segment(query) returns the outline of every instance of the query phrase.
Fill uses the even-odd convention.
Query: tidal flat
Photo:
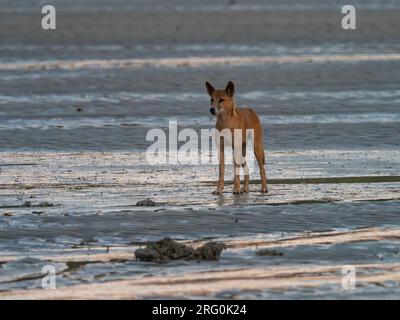
[[[148,166],[142,153],[3,153],[0,175],[1,184],[0,231],[1,245],[0,266],[2,270],[0,284],[2,298],[116,298],[192,297],[281,298],[396,297],[396,286],[392,287],[398,280],[400,231],[399,198],[399,182],[391,168],[399,166],[399,152],[333,152],[270,152],[267,168],[272,181],[268,195],[259,193],[257,181],[252,182],[249,194],[233,195],[229,179],[223,196],[211,195],[215,183],[209,179],[217,174],[217,166]],[[208,241],[220,241],[226,246],[218,261],[191,261],[179,260],[162,263],[137,261],[135,257],[135,250],[164,237],[170,237],[184,243],[197,247]],[[346,291],[341,288],[342,268],[346,265],[357,265],[359,290]],[[50,264],[56,267],[58,290],[41,290],[42,267]],[[139,207],[135,204],[146,197],[153,199],[158,206]],[[258,251],[266,248],[280,251],[278,256],[258,255]],[[368,164],[378,158],[385,163],[386,169],[373,167]],[[197,284],[206,276],[207,289]],[[366,176],[354,176],[357,168]],[[142,290],[132,290],[131,285],[136,285]],[[227,275],[224,279],[226,272],[232,273],[233,280]],[[376,272],[381,278],[374,278]]]
[[[348,1],[357,7],[357,30],[341,30],[341,2],[320,0],[224,1],[170,0],[161,4],[146,0],[119,0],[111,5],[105,0],[56,0],[57,31],[40,30],[40,6],[36,0],[14,1],[0,0],[0,253],[0,299],[151,299],[155,298],[272,299],[398,299],[400,295],[400,71],[400,0]],[[214,127],[215,121],[209,114],[209,98],[203,85],[206,80],[221,88],[230,80],[235,81],[238,106],[250,106],[257,111],[263,124],[269,194],[259,194],[259,175],[256,169],[250,173],[250,194],[232,195],[232,166],[227,167],[225,191],[221,196],[212,195],[218,175],[217,164],[149,164],[145,152],[153,142],[145,139],[151,129],[161,129],[168,135],[170,121],[176,121],[179,130],[192,129],[196,132]],[[223,243],[226,249],[214,261],[174,260],[160,263],[136,260],[135,251],[166,237],[196,249],[209,242]],[[44,266],[54,267],[57,290],[42,290]],[[355,289],[349,288],[344,280],[350,267],[355,271]]]

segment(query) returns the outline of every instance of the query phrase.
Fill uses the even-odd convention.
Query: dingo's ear
[[[235,89],[234,85],[232,81],[229,81],[225,89],[225,93],[226,92],[228,96],[232,97],[234,95]]]
[[[215,89],[207,80],[205,84],[206,85],[207,91],[210,97],[212,95],[215,90]]]

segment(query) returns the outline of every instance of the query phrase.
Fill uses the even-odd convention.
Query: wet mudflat
[[[114,298],[201,297],[287,298],[384,297],[395,298],[400,255],[399,181],[390,168],[398,167],[398,152],[369,153],[368,158],[378,157],[388,168],[380,168],[380,177],[365,161],[366,154],[354,151],[342,152],[323,152],[325,162],[317,160],[320,152],[278,152],[270,154],[269,171],[272,182],[268,195],[260,194],[255,180],[251,187],[251,193],[235,196],[231,193],[232,185],[227,182],[225,193],[221,196],[211,195],[214,185],[209,179],[216,174],[217,166],[151,166],[140,161],[145,155],[138,153],[3,153],[1,171],[0,237],[1,241],[1,297],[84,298]],[[175,260],[163,262],[144,262],[136,259],[135,250],[145,247],[147,242],[159,240],[167,236],[196,248],[213,240],[226,245],[218,261]],[[341,288],[342,267],[349,264],[360,266],[359,290],[348,292]],[[41,267],[49,264],[56,268],[58,289],[54,295],[41,289]],[[157,206],[139,207],[135,203],[149,196]],[[235,282],[218,275],[219,270],[231,270]],[[207,290],[198,285],[201,276],[214,283]],[[276,254],[258,254],[260,249],[274,249]],[[132,285],[145,286],[146,290],[128,290]],[[363,168],[363,176],[353,176],[357,168]],[[370,277],[376,273],[382,274],[381,281]],[[144,284],[150,275],[155,279]],[[345,163],[351,163],[345,169],[341,169]],[[270,273],[285,274],[274,277]],[[27,288],[34,291],[18,291]],[[312,178],[302,182],[303,177]]]

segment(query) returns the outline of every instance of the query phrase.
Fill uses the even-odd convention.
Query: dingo
[[[230,144],[233,146],[234,172],[234,186],[233,193],[238,194],[243,192],[247,193],[249,186],[249,171],[246,162],[246,149],[247,137],[246,130],[253,130],[254,153],[258,163],[261,177],[261,192],[266,194],[267,190],[266,173],[264,168],[265,160],[263,141],[263,129],[259,119],[255,111],[250,108],[238,108],[235,103],[234,98],[235,86],[230,80],[224,90],[216,90],[209,82],[205,82],[208,94],[211,98],[211,106],[210,110],[211,114],[217,117],[216,128],[219,132],[229,130],[233,141],[228,141],[224,135],[220,135],[216,142],[219,147],[219,178],[217,188],[212,194],[221,194],[224,187],[224,171],[225,167],[224,144]],[[240,189],[240,164],[243,168],[244,172],[244,182],[243,189]],[[233,139],[239,130],[240,134],[239,139]]]

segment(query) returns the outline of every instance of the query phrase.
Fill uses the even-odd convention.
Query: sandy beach
[[[0,144],[0,299],[208,299],[399,299],[400,239],[400,48],[399,1],[352,1],[357,8],[357,30],[344,31],[340,26],[340,3],[336,1],[305,0],[299,1],[217,1],[171,0],[167,4],[141,0],[118,0],[111,6],[103,0],[54,1],[57,9],[57,31],[40,30],[40,2],[34,0],[15,2],[0,0]],[[260,194],[258,170],[251,172],[250,194],[232,195],[233,165],[227,165],[225,192],[221,196],[212,195],[218,175],[217,164],[149,164],[145,153],[153,141],[145,140],[150,129],[162,129],[168,137],[171,121],[176,121],[179,130],[192,129],[197,133],[214,127],[215,121],[209,114],[209,99],[204,86],[206,79],[221,88],[230,79],[236,83],[237,104],[254,108],[263,122],[269,194]],[[195,261],[177,260],[161,263],[138,261],[134,251],[165,236],[196,248],[209,241],[222,241],[226,247],[217,261]],[[46,264],[56,269],[57,290],[42,290],[43,268]],[[343,288],[344,268],[355,267],[357,277],[355,290]],[[156,206],[136,206],[149,197]]]

